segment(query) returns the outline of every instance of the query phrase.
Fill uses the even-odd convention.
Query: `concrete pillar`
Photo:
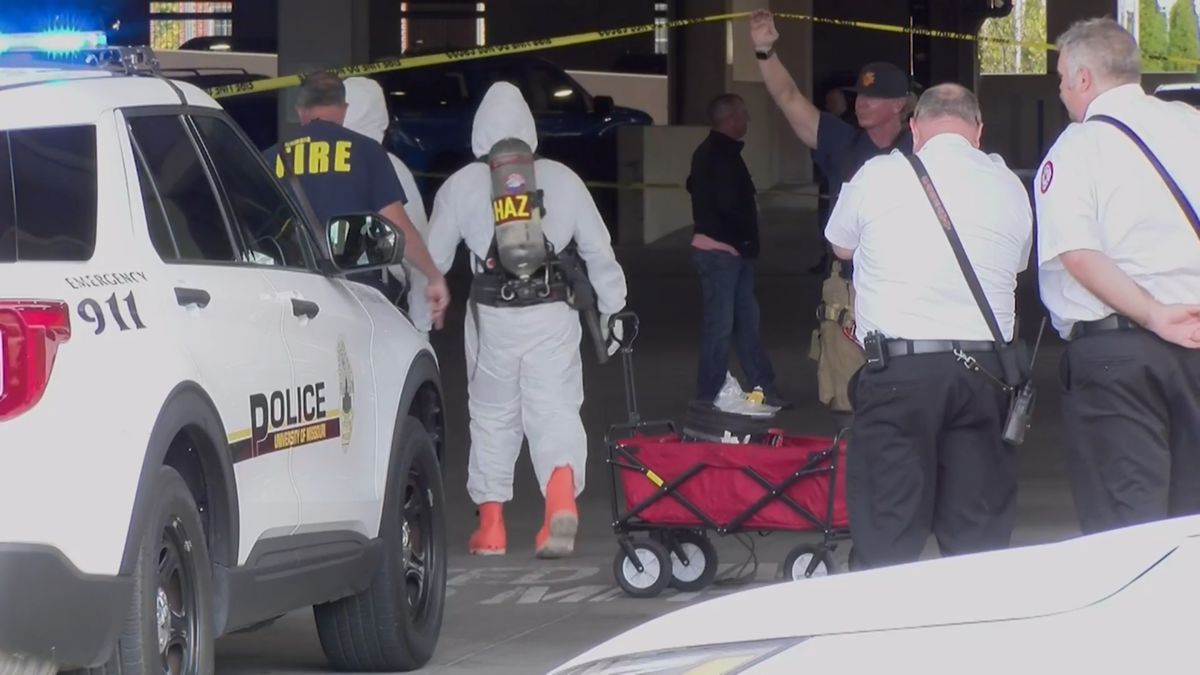
[[[861,68],[869,62],[889,61],[909,73],[910,57],[910,39],[908,34],[873,30],[859,27],[821,23],[813,26],[812,52],[814,56],[813,75],[815,84],[820,85],[833,77],[843,79],[848,76],[850,84],[854,82]],[[812,7],[816,16],[829,19],[868,22],[896,26],[908,26],[910,17],[909,1],[903,0],[812,0]],[[932,1],[933,6],[951,3]]]
[[[653,0],[625,0],[618,2],[606,0],[539,0],[493,0],[487,3],[487,43],[502,44],[650,24],[654,21]],[[538,55],[552,60],[568,70],[610,70],[625,55],[646,56],[655,54],[653,34],[640,35],[558,48]]]
[[[743,154],[759,189],[765,189],[781,183],[804,184],[812,181],[811,155],[795,136],[763,85],[750,38],[748,20],[740,19],[733,22],[716,22],[689,26],[672,30],[669,57],[670,88],[669,97],[670,120],[674,124],[708,126],[707,105],[714,96],[724,92],[737,93],[747,102],[752,119]],[[776,50],[805,96],[812,96],[812,22],[779,19],[777,25],[780,35]],[[696,18],[719,14],[748,12],[762,6],[762,0],[688,0],[676,4],[673,19]],[[776,12],[810,15],[813,0],[770,0],[769,7]]]
[[[975,90],[977,73],[976,59],[978,42],[945,38],[930,37],[919,40],[914,36],[914,68],[917,81],[926,88],[940,83],[953,82]],[[963,3],[931,3],[926,0],[929,10],[929,28],[977,35],[982,21],[977,12],[970,11],[970,6]],[[928,46],[922,50],[918,45]]]
[[[253,3],[239,2],[233,2],[232,16],[233,32],[235,37],[278,41],[278,28],[277,21],[279,0],[257,0]]]
[[[669,83],[668,105],[670,123],[678,125],[708,125],[706,104],[715,96],[728,90],[730,78],[726,39],[728,30],[725,22],[714,22],[671,29],[669,39],[668,65]],[[733,0],[687,0],[673,3],[670,20],[692,19],[729,13]],[[734,25],[735,31],[744,21]]]
[[[1117,0],[1047,0],[1047,41],[1051,44],[1076,21],[1107,16],[1115,19],[1117,10]],[[1048,53],[1047,60],[1048,73],[1053,74],[1057,72],[1057,52],[1052,50]]]
[[[281,76],[367,63],[373,60],[400,54],[400,21],[399,4],[390,0],[275,0],[277,4],[278,48],[278,71]],[[293,135],[298,124],[294,109],[299,89],[292,87],[281,91],[279,98],[280,138],[287,138]]]
[[[762,82],[749,32],[748,21],[742,20],[733,25],[733,90],[746,100],[757,123],[753,124],[746,145],[753,149],[748,161],[752,171],[758,172],[764,179],[758,182],[764,186],[785,185],[807,185],[813,182],[813,169],[811,151],[801,143]],[[813,41],[814,25],[809,21],[787,19],[776,22],[780,35],[776,49],[780,59],[787,67],[802,94],[811,99],[813,95],[813,79],[814,57]],[[770,0],[770,7],[773,12],[808,16],[813,14],[813,0]],[[733,0],[735,12],[754,10],[760,4],[758,0]]]
[[[369,0],[278,0],[278,75],[284,76],[365,63],[369,62]],[[292,87],[281,90],[279,97],[279,127],[281,140],[295,136],[299,123],[295,111],[299,88]]]

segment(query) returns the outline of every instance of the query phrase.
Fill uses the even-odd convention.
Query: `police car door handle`
[[[176,287],[175,292],[178,304],[182,306],[196,305],[200,309],[206,308],[211,300],[211,296],[207,291],[200,289]]]
[[[316,317],[319,312],[319,307],[316,303],[292,297],[291,301],[293,309],[293,315],[299,317],[304,316],[311,320]]]

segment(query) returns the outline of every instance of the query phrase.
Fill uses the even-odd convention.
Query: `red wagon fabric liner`
[[[723,528],[769,493],[769,489],[743,470],[750,467],[774,486],[779,486],[793,474],[807,465],[811,458],[831,448],[834,439],[819,437],[784,437],[780,446],[748,445],[680,441],[677,433],[663,436],[638,436],[620,440],[619,445],[668,485],[699,463],[703,467],[674,490]],[[821,529],[779,498],[774,498],[741,525],[740,530],[812,531]],[[829,517],[830,472],[826,470],[804,476],[793,483],[784,493],[823,522]],[[666,495],[638,514],[638,518],[650,524],[697,528],[707,525],[672,495]],[[631,510],[662,490],[642,471],[618,467],[625,496],[626,511]],[[836,491],[831,524],[835,530],[848,527],[844,467],[845,441],[837,451]],[[830,457],[815,464],[811,469],[829,469]],[[630,464],[625,458],[617,457],[615,461]]]

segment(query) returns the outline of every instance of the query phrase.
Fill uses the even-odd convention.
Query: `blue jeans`
[[[714,401],[723,386],[728,369],[730,342],[735,341],[739,359],[750,388],[761,387],[766,395],[775,395],[775,374],[761,342],[759,330],[760,317],[758,305],[754,294],[752,262],[728,253],[693,249],[693,262],[699,274],[703,291],[704,316],[700,347],[697,387],[697,401]]]

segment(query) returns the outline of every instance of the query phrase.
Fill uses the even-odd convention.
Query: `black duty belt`
[[[889,356],[894,357],[923,354],[948,353],[959,351],[966,353],[973,352],[996,352],[996,343],[989,341],[935,340],[907,340],[895,339],[886,341],[885,345]]]
[[[1083,336],[1112,331],[1135,329],[1139,327],[1134,321],[1121,315],[1114,314],[1099,320],[1093,321],[1083,321],[1075,323],[1071,330],[1070,339],[1073,340]]]

